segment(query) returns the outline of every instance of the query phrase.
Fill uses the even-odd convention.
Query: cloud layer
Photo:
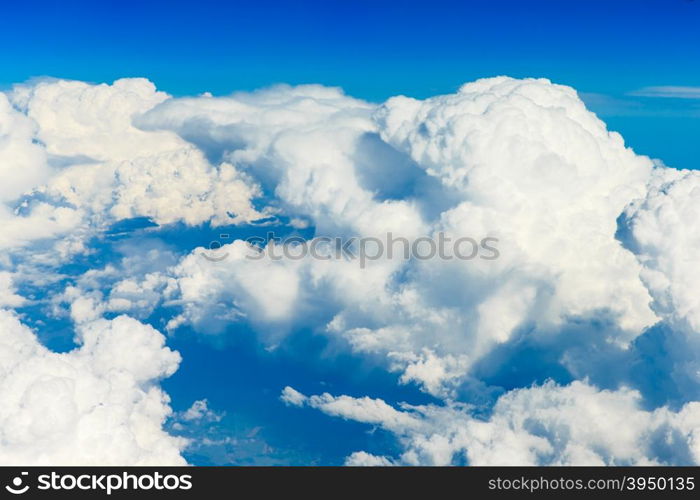
[[[343,396],[335,397],[329,394],[307,397],[288,387],[282,392],[282,399],[289,404],[315,408],[329,415],[374,425],[396,434],[405,450],[399,458],[378,457],[359,451],[348,457],[348,465],[449,465],[455,463],[474,465],[644,465],[695,463],[700,462],[700,402],[689,403],[676,412],[664,407],[648,412],[640,408],[641,395],[631,390],[601,391],[583,382],[574,382],[566,387],[549,383],[542,386],[511,391],[497,400],[489,419],[471,417],[468,406],[451,403],[445,406],[404,406],[398,410],[381,400]]]
[[[636,154],[585,107],[574,90],[545,80],[498,77],[466,84],[454,94],[419,100],[401,96],[373,105],[320,85],[284,86],[226,96],[170,97],[143,79],[122,79],[110,85],[57,80],[40,80],[0,94],[0,248],[0,394],[6,402],[0,413],[0,461],[7,463],[181,464],[184,442],[162,430],[171,409],[157,381],[175,372],[180,358],[150,324],[155,311],[165,318],[157,327],[171,333],[186,327],[209,336],[251,329],[268,352],[299,336],[323,335],[331,352],[346,352],[395,374],[398,384],[414,384],[437,400],[433,405],[394,405],[373,397],[308,396],[288,386],[281,395],[285,403],[376,426],[394,435],[403,450],[398,456],[376,456],[360,450],[348,457],[347,464],[698,464],[700,304],[695,256],[700,246],[700,177],[693,171],[678,171]],[[404,238],[410,244],[423,237],[489,237],[498,242],[498,260],[376,258],[362,268],[353,260],[247,258],[253,249],[235,233],[242,227],[325,236]],[[169,228],[224,227],[234,235],[217,253],[227,257],[215,262],[203,256],[210,249],[149,243],[150,247],[127,248],[121,261],[92,260],[96,244],[115,223],[142,218],[153,223],[152,240]],[[46,350],[18,312],[38,302],[75,329],[78,346],[65,354]],[[67,277],[64,264],[87,261],[88,269]],[[41,300],[21,294],[23,287],[48,290]],[[207,413],[206,393],[190,413]],[[304,351],[296,354],[300,362],[309,362]]]

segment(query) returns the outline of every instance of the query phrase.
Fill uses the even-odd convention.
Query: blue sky
[[[125,76],[146,76],[169,93],[184,95],[206,92],[222,94],[279,83],[318,83],[341,86],[348,94],[378,102],[399,93],[419,97],[452,92],[462,83],[482,77],[504,74],[515,77],[544,77],[577,88],[591,108],[598,113],[639,152],[660,158],[676,167],[697,168],[700,100],[634,97],[627,95],[641,88],[659,86],[700,86],[700,2],[684,0],[550,1],[391,2],[375,1],[335,2],[213,2],[207,0],[196,2],[12,2],[4,6],[0,26],[0,85],[4,86],[42,75],[107,83]]]
[[[147,77],[160,89],[179,97],[210,92],[216,96],[283,83],[341,86],[348,95],[379,103],[399,93],[418,98],[452,93],[464,83],[488,76],[541,77],[576,88],[584,102],[636,150],[678,168],[700,169],[700,1],[556,1],[386,2],[378,1],[202,2],[14,2],[3,7],[0,19],[0,91],[33,78],[51,77],[109,83],[123,77]],[[191,323],[167,333],[167,346],[184,354],[178,372],[160,382],[177,413],[166,429],[212,443],[188,449],[184,458],[195,464],[340,464],[355,450],[394,457],[402,451],[391,433],[360,423],[286,405],[279,399],[282,388],[289,385],[309,394],[325,393],[381,399],[387,403],[438,404],[443,400],[416,384],[400,382],[401,370],[386,369],[386,359],[342,349],[324,333],[337,310],[323,311],[324,289],[319,287],[317,316],[285,333],[285,341],[273,346],[260,341],[255,311],[212,335]],[[651,409],[666,404],[680,406],[700,394],[692,375],[672,373],[675,354],[691,351],[665,327],[649,330],[626,351],[605,336],[618,334],[613,318],[595,318],[570,325],[566,339],[528,339],[530,326],[485,357],[459,389],[458,396],[487,414],[498,397],[508,391],[552,380],[562,385],[589,378],[602,389],[618,389],[620,382],[642,391]],[[208,222],[188,226],[181,221],[159,227],[144,216],[122,222],[86,242],[91,251],[53,269],[61,277],[52,283],[27,279],[18,286],[18,294],[33,299],[17,308],[43,344],[60,353],[75,348],[73,322],[55,314],[58,295],[68,286],[77,283],[87,271],[114,265],[120,278],[132,271],[124,262],[137,254],[149,271],[161,272],[226,232],[231,240],[268,232],[265,225],[212,227]],[[369,198],[380,196],[382,186],[404,186],[392,177],[405,176],[405,184],[421,183],[429,177],[405,151],[370,149],[378,158],[397,163],[396,172],[377,179]],[[426,308],[464,299],[455,277],[437,275],[428,278]],[[220,138],[227,153],[236,150],[236,124],[213,126],[204,114],[192,120],[203,127],[202,154],[217,156],[206,148]],[[181,304],[165,302],[138,319],[164,332]],[[219,417],[175,427],[195,400],[203,399]],[[455,195],[424,186],[425,205],[447,206]],[[185,135],[169,120],[167,105],[155,112],[155,129]],[[268,167],[266,158],[240,162],[252,177]],[[106,278],[84,286],[108,296],[115,281]],[[275,228],[278,235],[299,232],[284,216]],[[609,214],[589,218],[594,236]],[[311,238],[315,229],[313,217],[298,209],[311,223],[301,234]],[[84,156],[66,154],[65,161],[79,169]],[[280,193],[271,189],[258,201],[260,208]],[[594,161],[581,160],[580,170],[602,168]],[[160,262],[146,262],[146,250],[154,250]],[[411,198],[408,188],[385,198]],[[559,241],[569,242],[571,219]],[[602,253],[620,250],[617,240]],[[611,182],[610,193],[626,189]],[[640,181],[629,173],[629,184]],[[581,200],[581,211],[591,208]],[[608,189],[602,183],[590,189]]]

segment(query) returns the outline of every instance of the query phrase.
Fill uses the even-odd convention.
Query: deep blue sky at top
[[[160,88],[178,96],[209,91],[217,95],[279,83],[317,83],[342,86],[349,94],[377,102],[397,93],[420,97],[453,91],[463,82],[486,76],[505,74],[516,77],[539,76],[576,87],[590,105],[639,152],[662,158],[671,165],[687,168],[700,168],[700,99],[636,98],[627,94],[646,86],[700,86],[700,1],[678,0],[563,0],[386,2],[382,1],[220,1],[201,0],[188,2],[75,1],[47,2],[5,2],[0,8],[0,87],[41,75],[104,82],[127,76],[146,76]]]

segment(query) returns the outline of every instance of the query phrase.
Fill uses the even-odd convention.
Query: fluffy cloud
[[[42,201],[37,201],[28,212],[28,205],[17,203],[22,196],[48,180],[53,173],[53,169],[48,165],[46,152],[35,140],[38,128],[35,122],[14,108],[5,93],[0,93],[0,179],[0,222],[3,226],[3,231],[0,237],[0,248],[6,249],[23,246],[26,242],[41,238],[57,236],[74,228],[79,219],[72,209],[64,207],[54,207]]]
[[[172,374],[180,362],[180,355],[164,346],[164,337],[152,328],[125,316],[110,321],[98,320],[83,324],[77,332],[80,347],[66,353],[54,353],[43,347],[35,335],[10,312],[0,309],[0,396],[3,402],[0,412],[0,463],[7,465],[66,465],[71,464],[94,465],[184,465],[180,452],[185,443],[161,430],[170,412],[168,397],[158,387],[157,381]]]
[[[645,197],[630,205],[625,213],[625,222],[631,237],[629,244],[644,267],[642,277],[654,297],[657,311],[677,325],[695,332],[700,332],[700,296],[697,292],[697,284],[700,280],[700,268],[697,264],[697,252],[700,246],[700,174],[695,171],[681,171],[658,167]]]
[[[209,157],[222,157],[253,176],[290,215],[310,217],[320,231],[379,233],[393,228],[398,231],[419,232],[410,228],[419,225],[419,216],[411,203],[401,200],[386,200],[380,204],[365,186],[357,171],[359,163],[377,160],[367,156],[367,147],[373,147],[386,154],[386,146],[376,142],[370,104],[344,95],[339,89],[308,85],[296,87],[281,86],[249,94],[242,93],[220,98],[206,97],[169,100],[138,118],[137,123],[146,130],[172,130],[205,151]]]
[[[3,180],[0,190],[0,202],[11,201],[45,180],[50,174],[50,170],[46,162],[46,153],[39,145],[32,143],[37,127],[33,121],[14,109],[5,94],[0,93],[0,174]]]
[[[374,110],[333,90],[314,87],[284,88],[224,98],[169,100],[141,117],[138,124],[146,129],[171,129],[213,154],[213,150],[257,178],[277,197],[287,216],[310,219],[318,235],[344,234],[385,238],[387,231],[411,241],[443,232],[454,240],[461,236],[498,238],[500,257],[494,261],[380,259],[360,270],[355,262],[325,262],[309,259],[297,262],[246,261],[245,246],[229,245],[222,250],[230,258],[214,265],[194,253],[175,270],[186,306],[184,317],[197,325],[199,318],[210,317],[213,304],[234,306],[262,331],[280,332],[279,324],[317,328],[323,325],[305,323],[320,308],[333,319],[323,327],[330,336],[344,340],[356,351],[385,356],[390,367],[403,372],[402,381],[415,381],[434,394],[444,394],[496,347],[518,340],[521,335],[547,337],[563,331],[566,324],[604,319],[611,324],[607,340],[624,347],[658,319],[650,307],[652,299],[639,276],[641,267],[634,255],[616,240],[617,218],[631,201],[644,196],[653,163],[626,148],[621,138],[588,111],[573,90],[544,80],[495,78],[464,85],[457,94],[423,100],[395,97]],[[378,171],[391,171],[394,179],[413,179],[413,184],[393,191]]]
[[[14,103],[36,126],[36,136],[44,145],[48,154],[69,159],[90,159],[94,161],[123,160],[152,155],[177,149],[184,144],[175,135],[164,133],[146,133],[133,126],[133,118],[167,99],[169,95],[157,91],[152,83],[143,78],[117,80],[111,85],[104,84],[94,85],[78,81],[48,80],[29,85],[17,86],[11,96]]]
[[[638,277],[639,269],[632,254],[625,251],[615,239],[616,219],[630,201],[644,194],[652,163],[625,148],[621,136],[607,131],[605,125],[588,111],[572,89],[540,80],[519,80],[496,78],[464,85],[457,94],[420,101],[402,97],[392,98],[375,113],[383,139],[411,156],[429,175],[437,177],[445,187],[457,190],[463,199],[457,206],[442,213],[439,227],[453,234],[477,233],[498,236],[503,246],[497,267],[481,269],[496,286],[492,297],[480,304],[481,321],[477,328],[488,337],[506,337],[529,316],[542,326],[557,325],[568,316],[584,317],[597,310],[610,309],[631,339],[656,320],[648,306],[650,299]]]
[[[0,271],[0,307],[17,307],[23,305],[26,301],[24,298],[17,294],[13,281],[13,275],[8,272],[4,272]]]
[[[307,397],[288,387],[283,392],[283,399],[297,406],[308,406],[333,416],[374,425],[395,434],[405,451],[395,459],[374,456],[364,452],[353,453],[345,462],[349,465],[447,465],[466,462],[471,465],[635,465],[700,463],[700,402],[689,403],[676,412],[664,407],[651,411],[642,410],[640,393],[626,389],[615,391],[601,391],[583,382],[574,382],[566,387],[551,384],[511,391],[498,400],[489,419],[480,419],[471,415],[469,406],[458,404],[415,406],[403,404],[397,409],[380,400],[368,398],[336,397],[329,394]]]
[[[347,458],[345,462],[346,466],[368,467],[389,466],[393,464],[390,460],[385,457],[373,455],[366,452],[355,452]]]
[[[136,117],[170,98],[145,79],[123,79],[110,84],[93,85],[77,81],[48,80],[17,86],[10,92],[0,94],[0,175],[4,176],[0,195],[0,216],[6,229],[0,243],[5,248],[23,247],[35,240],[50,240],[72,231],[72,238],[81,233],[84,239],[106,225],[125,218],[148,217],[160,225],[180,221],[193,225],[209,221],[215,224],[236,224],[264,217],[253,206],[253,199],[260,195],[259,187],[229,163],[211,164],[200,151],[172,132],[144,131],[133,125]]]
[[[186,410],[179,415],[179,417],[182,421],[189,422],[195,421],[214,422],[220,421],[224,415],[223,413],[218,413],[209,407],[209,403],[207,399],[203,399],[192,402],[194,403]]]

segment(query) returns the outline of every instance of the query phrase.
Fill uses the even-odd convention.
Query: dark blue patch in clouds
[[[286,406],[279,398],[283,388],[288,385],[306,394],[330,393],[334,395],[370,396],[385,399],[389,404],[407,400],[413,404],[436,402],[413,386],[397,385],[397,375],[387,373],[384,367],[372,364],[363,359],[346,354],[327,355],[327,339],[302,331],[291,341],[271,352],[265,351],[255,339],[255,333],[242,323],[213,338],[182,328],[169,339],[169,345],[185,354],[178,373],[163,382],[163,386],[173,399],[173,407],[181,412],[195,400],[206,398],[213,410],[226,412],[226,417],[218,424],[217,435],[241,438],[254,456],[241,456],[241,451],[232,446],[195,447],[194,455],[185,455],[195,463],[237,464],[268,463],[339,465],[352,452],[362,450],[378,454],[394,454],[397,450],[395,439],[383,431],[370,429],[364,424],[330,418],[316,410]],[[255,446],[244,436],[257,427],[261,428],[255,435],[260,442]]]
[[[28,305],[18,308],[17,311],[21,316],[22,322],[33,330],[36,334],[39,341],[46,347],[52,351],[57,352],[67,352],[75,348],[76,344],[74,340],[74,326],[67,315],[60,317],[54,317],[50,312],[49,307],[46,303],[40,302],[32,302]],[[20,295],[27,297],[38,297],[31,292],[29,288],[19,288]]]
[[[700,348],[700,341],[694,332],[688,333],[674,329],[665,323],[659,323],[649,329],[634,341],[627,363],[630,374],[630,385],[643,393],[645,406],[650,409],[665,405],[677,410],[687,402],[700,400],[700,389],[697,360],[697,353]]]
[[[561,362],[562,349],[555,344],[561,339],[553,339],[549,341],[534,338],[534,329],[530,327],[515,333],[510,341],[496,347],[476,364],[473,371],[474,378],[482,383],[481,389],[484,393],[463,392],[462,397],[469,403],[474,397],[478,400],[484,400],[484,395],[489,394],[496,396],[511,390],[543,384],[546,380],[552,380],[562,385],[570,383],[573,379],[569,371]]]

